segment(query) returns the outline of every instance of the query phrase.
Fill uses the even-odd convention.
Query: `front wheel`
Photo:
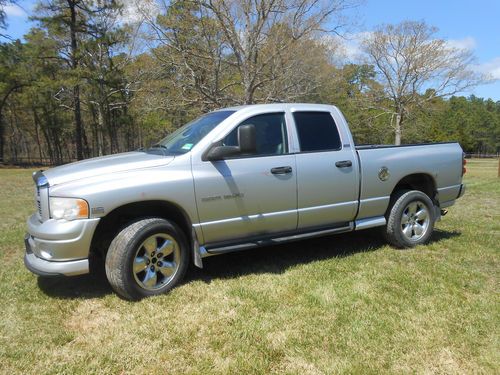
[[[392,201],[393,203],[387,215],[387,224],[385,228],[385,236],[389,243],[398,248],[404,248],[413,247],[428,242],[432,234],[435,220],[434,209],[434,205],[428,196],[420,191],[413,190],[411,191],[402,191],[398,193]]]
[[[115,292],[124,298],[130,300],[137,300],[142,298],[167,292],[180,282],[186,271],[189,259],[187,243],[183,232],[174,224],[162,218],[148,218],[139,220],[128,225],[114,238],[107,253],[105,265],[107,278]]]

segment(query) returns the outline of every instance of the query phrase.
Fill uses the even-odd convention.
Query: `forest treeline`
[[[348,63],[339,33],[346,22],[345,11],[357,5],[355,1],[285,0],[225,0],[135,1],[134,15],[127,14],[123,2],[114,0],[44,0],[37,3],[32,20],[33,26],[21,41],[5,39],[0,45],[0,160],[6,163],[36,162],[46,164],[59,164],[78,159],[131,150],[150,145],[200,114],[222,107],[242,104],[284,102],[309,102],[335,104],[343,111],[350,124],[357,144],[459,141],[466,152],[492,154],[500,152],[500,101],[457,95],[486,80],[470,70],[471,53],[451,47],[435,37],[436,30],[422,22],[409,22],[377,28],[359,47],[364,57]]]

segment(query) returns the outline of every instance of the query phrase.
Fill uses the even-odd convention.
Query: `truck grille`
[[[40,189],[37,185],[35,188],[35,206],[38,217],[38,218],[41,222],[43,216],[42,215],[42,207],[41,200]]]
[[[38,218],[41,222],[48,220],[49,213],[48,202],[48,193],[49,185],[47,179],[43,174],[41,170],[33,174],[33,179],[35,183],[35,203],[36,211]]]
[[[41,220],[42,217],[42,210],[41,203],[39,199],[37,199],[37,209],[38,215]]]

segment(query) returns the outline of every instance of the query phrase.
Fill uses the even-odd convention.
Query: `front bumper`
[[[28,232],[25,238],[26,253],[24,258],[26,267],[35,274],[48,276],[49,275],[75,275],[84,274],[89,272],[89,263],[88,259],[92,238],[98,223],[99,219],[89,219],[69,221],[57,220],[52,219],[40,222],[36,215],[32,215],[28,220]]]
[[[59,275],[72,276],[89,273],[89,263],[88,259],[83,259],[71,261],[65,261],[59,262],[46,260],[36,256],[31,249],[29,239],[30,235],[26,234],[25,240],[26,252],[24,258],[24,262],[27,269],[36,274],[42,276],[55,276]]]

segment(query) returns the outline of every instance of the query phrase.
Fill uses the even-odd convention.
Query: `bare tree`
[[[304,56],[304,46],[301,42],[312,38],[319,32],[329,31],[336,32],[343,26],[341,17],[345,9],[355,6],[356,0],[188,0],[164,3],[165,14],[149,22],[157,34],[157,39],[163,47],[156,50],[157,56],[173,64],[176,73],[182,73],[181,90],[188,92],[197,92],[205,102],[217,105],[232,103],[253,103],[257,101],[281,100],[296,97],[310,89],[308,78],[304,75],[290,79],[290,73],[295,72]]]
[[[447,97],[467,90],[484,81],[483,77],[471,70],[473,55],[470,50],[452,47],[444,40],[436,37],[437,29],[422,22],[406,21],[396,25],[384,25],[379,27],[364,40],[362,47],[367,56],[368,62],[374,66],[379,76],[382,88],[379,92],[373,92],[372,108],[376,108],[391,115],[391,123],[395,132],[395,145],[401,144],[402,125],[414,109],[437,97]]]
[[[209,11],[201,5],[199,1],[182,0],[167,4],[163,3],[163,14],[149,21],[149,25],[155,30],[156,38],[155,43],[159,41],[159,46],[153,50],[153,55],[164,65],[159,78],[169,80],[176,88],[172,100],[174,107],[179,104],[176,99],[180,99],[184,104],[201,106],[205,111],[221,105],[227,105],[233,102],[230,89],[239,83],[235,78],[234,69],[228,58],[229,47],[224,38],[223,32],[219,28]]]

